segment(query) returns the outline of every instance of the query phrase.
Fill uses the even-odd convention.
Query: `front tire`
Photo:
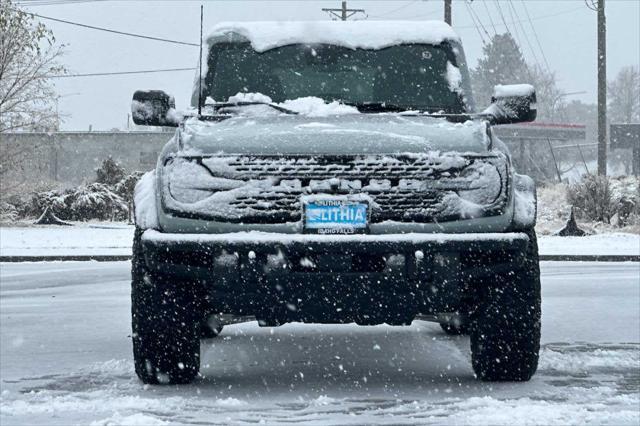
[[[527,232],[529,239],[524,262],[507,272],[493,275],[490,280],[483,281],[479,290],[482,299],[474,315],[470,336],[473,368],[477,377],[484,381],[528,381],[537,370],[540,342],[541,316],[540,274],[539,269],[537,243],[535,233],[533,229]]]
[[[141,241],[143,230],[136,228],[133,245],[132,272],[132,321],[134,362],[136,374],[146,384],[183,384],[191,382],[199,373],[200,355],[199,325],[196,313],[196,296],[193,288],[178,282],[172,282],[162,277],[150,273],[145,263]]]

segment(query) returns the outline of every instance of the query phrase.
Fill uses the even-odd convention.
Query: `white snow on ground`
[[[71,227],[0,227],[0,256],[107,255],[131,255],[134,226],[120,224],[84,225]],[[541,255],[640,255],[640,234],[613,233],[581,237],[569,237],[539,236],[538,241]]]
[[[622,233],[611,233],[609,234],[602,234],[580,237],[569,237],[543,236],[538,239],[540,253],[547,255],[564,255],[568,254],[579,255],[640,255],[640,235],[636,234]]]
[[[116,223],[108,224],[79,224],[75,226],[50,226],[14,227],[0,227],[0,256],[38,256],[61,255],[130,255],[133,238],[134,226]]]
[[[230,38],[240,36],[250,41],[255,50],[261,52],[270,49],[290,44],[332,44],[350,48],[379,49],[395,45],[414,43],[439,44],[447,40],[459,41],[459,37],[450,26],[440,21],[351,21],[347,22],[329,21],[290,21],[288,22],[231,22],[221,23],[215,26],[207,38],[209,44],[216,42],[226,41]]]
[[[543,310],[543,343],[539,372],[528,383],[483,383],[475,381],[470,367],[468,338],[444,336],[437,325],[416,321],[409,327],[289,324],[278,328],[259,328],[255,322],[228,326],[217,339],[205,340],[202,347],[203,377],[190,386],[144,387],[134,376],[130,340],[129,263],[64,262],[60,263],[0,264],[0,425],[62,425],[263,424],[482,424],[495,425],[582,424],[637,425],[640,421],[640,317],[639,263],[550,262],[542,264]]]

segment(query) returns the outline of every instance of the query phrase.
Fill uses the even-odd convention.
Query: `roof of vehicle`
[[[226,22],[216,25],[212,30],[206,40],[209,45],[224,42],[250,42],[256,51],[261,52],[274,48],[292,44],[332,44],[350,48],[379,49],[395,45],[412,43],[439,44],[445,41],[459,41],[460,39],[450,26],[441,21],[287,21],[285,22]]]

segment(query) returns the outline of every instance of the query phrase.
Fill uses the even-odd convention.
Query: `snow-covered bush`
[[[132,202],[134,190],[137,183],[145,172],[141,172],[137,171],[125,176],[117,183],[113,187],[115,192],[119,195],[127,202]]]
[[[67,189],[61,190],[53,190],[41,192],[36,192],[22,203],[18,207],[21,218],[37,218],[45,211],[47,207],[51,207],[52,211],[57,217],[66,219],[71,217],[70,207],[67,203],[67,199],[73,192],[73,190]]]
[[[91,219],[104,220],[126,220],[128,217],[128,207],[127,202],[114,192],[107,185],[99,183],[94,183],[89,185],[79,188],[67,197],[66,201],[70,207],[71,215],[70,220],[87,220]]]
[[[115,185],[125,177],[125,169],[110,157],[103,161],[100,167],[96,171],[96,182],[98,183],[110,185]]]
[[[49,206],[54,215],[63,220],[85,221],[90,220],[127,220],[129,209],[126,201],[105,184],[94,183],[74,189],[58,190],[36,193],[19,210],[19,217],[32,218],[39,217]]]
[[[618,217],[618,226],[636,225],[640,225],[640,178],[632,176],[627,176],[612,180],[613,191],[617,204],[616,208]]]
[[[617,213],[619,225],[624,225],[637,222],[639,210],[638,179],[633,177],[626,177],[614,179],[605,176],[587,175],[579,182],[568,187],[567,196],[569,203],[576,207],[577,212],[580,216],[590,220],[611,224],[611,220]]]
[[[605,223],[609,223],[616,211],[616,207],[617,203],[613,196],[611,180],[608,176],[590,175],[586,176],[578,183],[569,186],[567,193],[568,201],[576,208],[579,215],[588,219]]]
[[[19,214],[17,207],[14,205],[5,201],[0,201],[0,221],[5,222],[12,222],[18,220]]]

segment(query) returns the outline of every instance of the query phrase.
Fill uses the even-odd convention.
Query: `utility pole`
[[[597,12],[598,16],[598,38],[597,36],[598,44],[598,174],[604,176],[607,174],[607,87],[606,64],[606,29],[605,0],[598,0],[598,8]]]
[[[337,18],[343,21],[347,21],[349,18],[357,13],[365,14],[365,9],[349,9],[347,6],[347,1],[342,1],[341,7],[340,9],[332,8],[323,8],[322,11],[327,12],[333,18]]]
[[[597,76],[598,80],[597,87],[598,118],[597,122],[598,140],[598,175],[605,176],[607,173],[607,87],[606,64],[606,27],[605,0],[584,0],[589,8],[597,12]]]
[[[448,25],[452,25],[452,0],[444,0],[444,20]]]

